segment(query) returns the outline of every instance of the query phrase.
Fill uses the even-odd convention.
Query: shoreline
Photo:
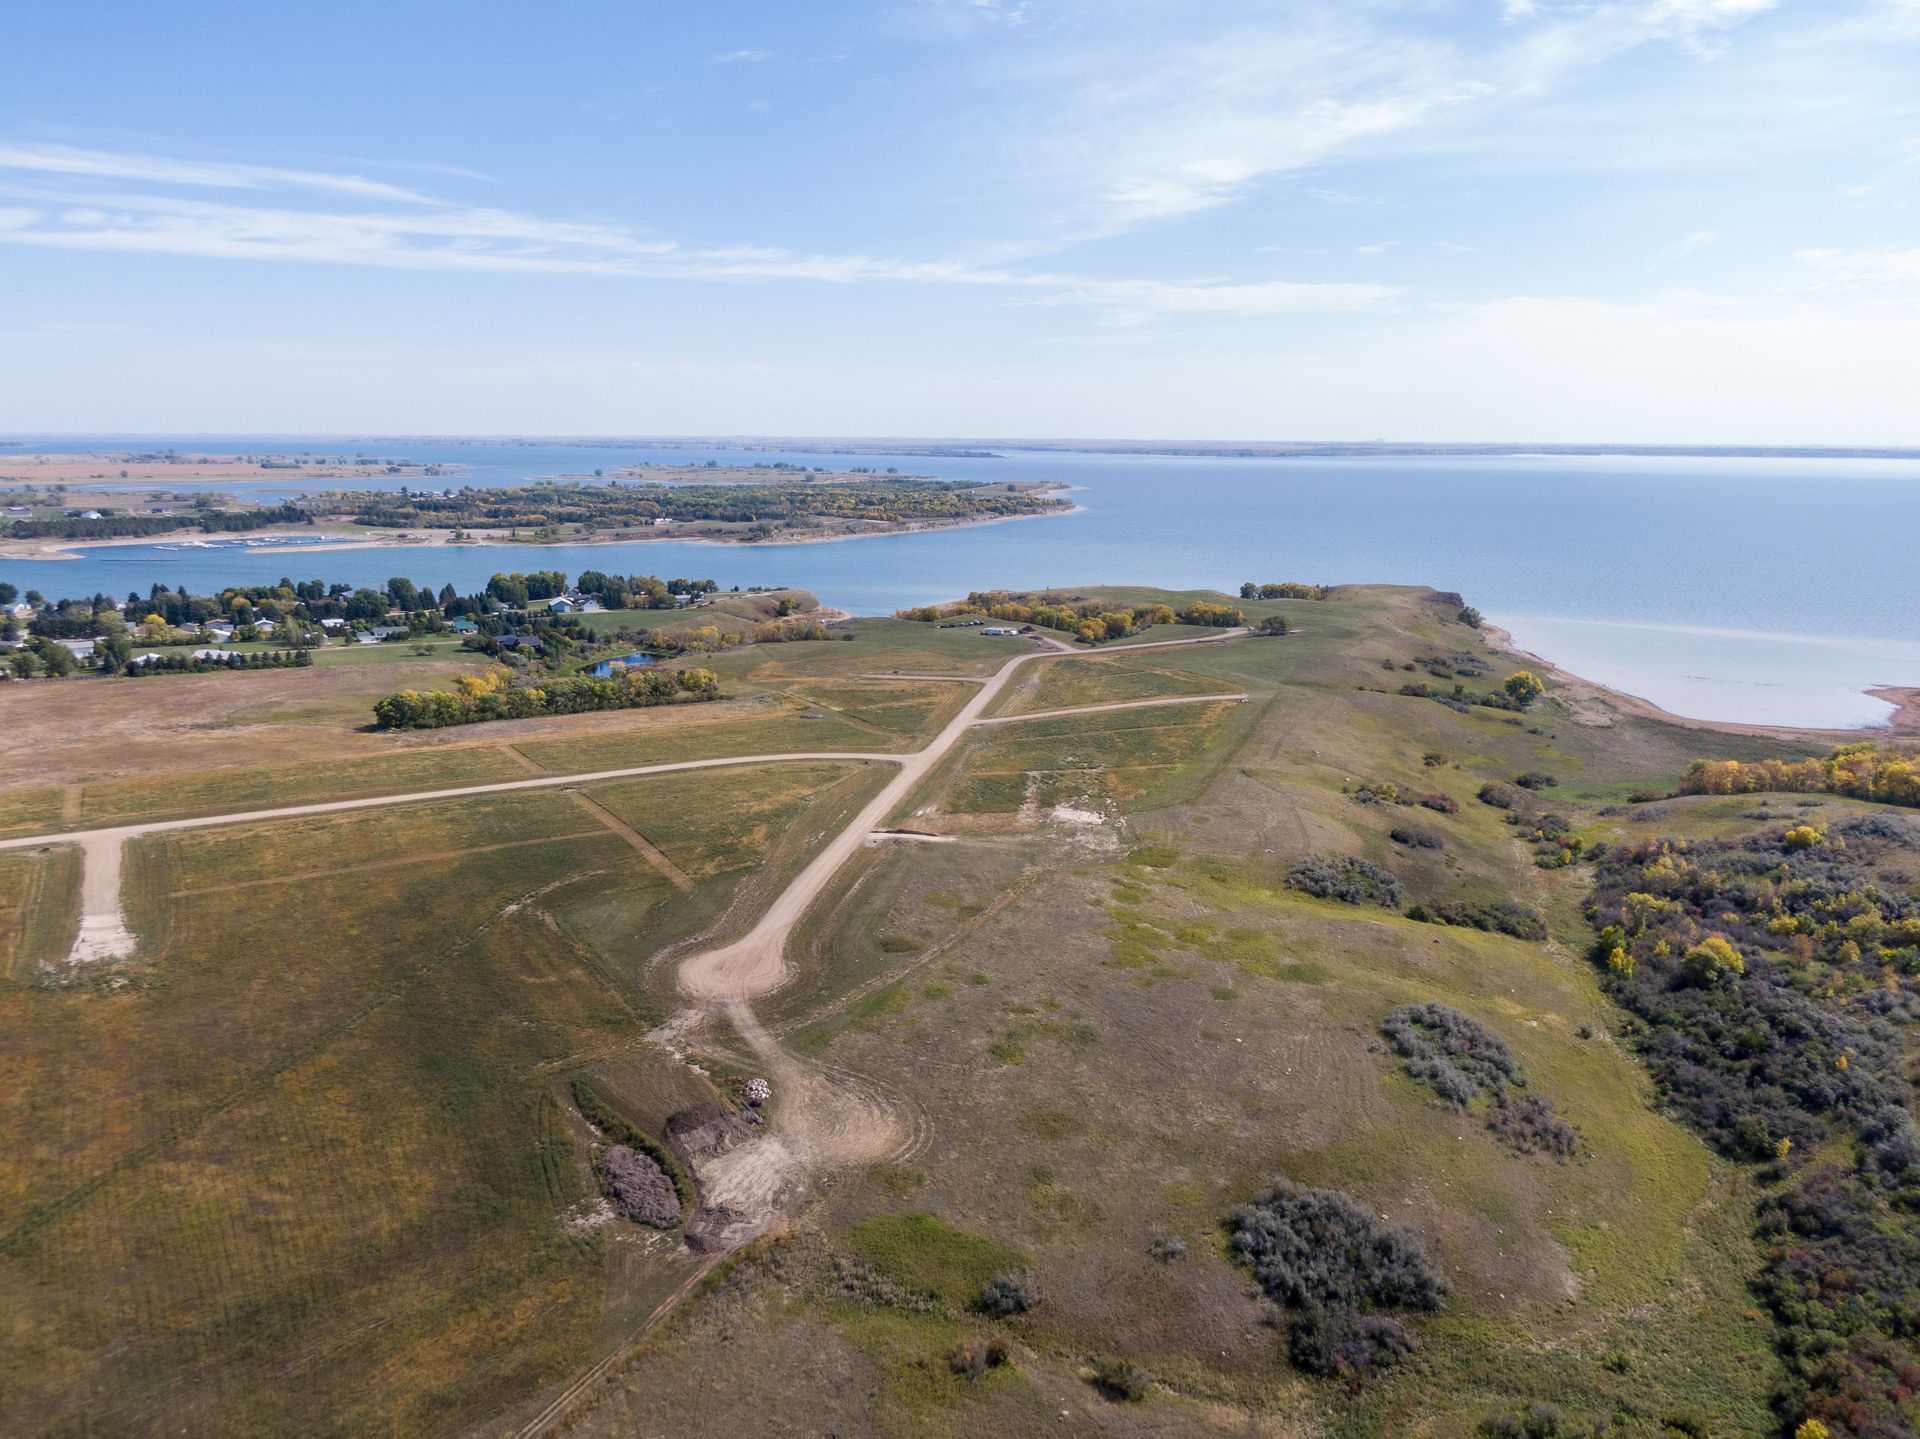
[[[674,542],[743,548],[832,543],[1053,518],[1080,512],[1083,508],[1069,501],[1047,511],[947,521],[932,519],[899,522],[887,529],[834,534],[805,534],[757,540],[663,532],[574,537],[544,541],[493,536],[476,540],[453,541],[450,530],[407,531],[418,539],[377,538],[391,531],[327,527],[274,526],[253,531],[211,535],[204,531],[182,530],[159,535],[79,540],[0,541],[0,562],[81,560],[90,551],[141,546],[177,545],[192,549],[213,541],[212,550],[222,553],[269,550],[285,553],[326,553],[353,550],[411,550],[444,548],[479,551],[502,547],[557,548]],[[318,537],[320,542],[292,545],[248,546],[241,542],[241,534],[250,539]]]
[[[1781,725],[1704,719],[1674,713],[1651,701],[1574,674],[1545,657],[1519,647],[1506,629],[1486,621],[1479,629],[1489,648],[1512,656],[1538,668],[1564,686],[1558,697],[1576,723],[1601,727],[1615,723],[1611,712],[1689,729],[1755,737],[1847,743],[1868,739],[1920,736],[1920,686],[1875,686],[1862,692],[1896,707],[1882,723],[1844,728]]]

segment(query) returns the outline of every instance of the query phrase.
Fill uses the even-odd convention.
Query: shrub
[[[1117,1358],[1110,1358],[1101,1361],[1095,1368],[1091,1382],[1106,1398],[1118,1402],[1137,1402],[1145,1399],[1154,1381],[1152,1375],[1135,1363]]]
[[[1483,1421],[1480,1427],[1487,1439],[1557,1439],[1564,1431],[1565,1418],[1561,1411],[1550,1403],[1535,1402],[1525,1409],[1496,1414]]]
[[[1511,809],[1519,800],[1520,796],[1512,786],[1494,781],[1483,783],[1476,794],[1481,802],[1495,808],[1506,810]]]
[[[1400,904],[1401,890],[1398,879],[1381,865],[1355,857],[1316,853],[1303,856],[1289,871],[1288,882],[1291,887],[1316,897],[1333,899],[1350,904],[1375,904],[1391,908]]]
[[[1402,1325],[1386,1317],[1361,1313],[1345,1307],[1317,1308],[1302,1310],[1289,1324],[1289,1359],[1301,1371],[1320,1377],[1365,1378],[1414,1351],[1417,1346],[1411,1334]]]
[[[1010,1317],[1029,1312],[1038,1302],[1038,1294],[1029,1275],[1024,1271],[1007,1270],[996,1274],[983,1285],[978,1306],[985,1312],[998,1317]]]
[[[1541,771],[1529,771],[1514,777],[1513,783],[1522,788],[1536,791],[1557,786],[1559,782],[1556,776],[1550,773]]]
[[[1522,1154],[1545,1153],[1561,1159],[1571,1158],[1578,1150],[1578,1133],[1554,1113],[1550,1102],[1537,1094],[1516,1096],[1499,1094],[1488,1114],[1488,1128],[1504,1145]]]
[[[1149,1255],[1162,1263],[1171,1263],[1184,1258],[1187,1252],[1187,1245],[1184,1239],[1176,1235],[1163,1235],[1152,1240],[1148,1247]]]
[[[1449,1287],[1418,1233],[1404,1226],[1383,1222],[1342,1192],[1311,1188],[1279,1177],[1250,1203],[1237,1207],[1229,1217],[1234,1252],[1246,1263],[1270,1298],[1289,1309],[1411,1310],[1433,1312],[1443,1308]]]
[[[1510,1083],[1525,1085],[1525,1074],[1506,1045],[1469,1016],[1435,1002],[1417,1006],[1404,1006],[1391,1011],[1380,1023],[1380,1032],[1407,1063],[1408,1073],[1462,1107],[1477,1094],[1498,1092]]]
[[[971,1381],[977,1380],[990,1369],[1004,1366],[1010,1359],[1010,1350],[1005,1340],[995,1337],[967,1339],[956,1342],[948,1352],[947,1362],[950,1372]]]
[[[1442,838],[1429,832],[1402,826],[1398,826],[1390,830],[1390,839],[1409,848],[1438,850],[1444,848],[1444,842]]]
[[[1546,940],[1548,932],[1544,918],[1532,907],[1513,901],[1497,901],[1454,899],[1413,905],[1407,910],[1408,917],[1423,922],[1478,929],[1536,942]]]
[[[1458,801],[1447,795],[1436,793],[1421,796],[1417,802],[1428,809],[1444,814],[1450,815],[1458,813],[1460,807]]]
[[[1817,827],[1802,824],[1788,829],[1783,836],[1783,842],[1789,850],[1814,848],[1825,840],[1825,834]]]

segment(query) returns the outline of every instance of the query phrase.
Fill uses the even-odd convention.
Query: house
[[[336,617],[330,617],[319,620],[321,627],[330,631],[337,631],[345,628],[347,623],[344,618]]]
[[[60,639],[55,642],[69,650],[75,658],[83,660],[91,658],[95,651],[96,643],[94,639]]]
[[[542,648],[539,639],[531,635],[505,634],[498,637],[498,644],[505,648],[530,650],[537,652]]]
[[[130,657],[127,662],[128,667],[141,666],[159,661],[162,657],[156,652],[146,652]]]
[[[10,517],[30,518],[33,512],[32,507],[23,505],[12,505],[7,507],[6,512]]]
[[[256,632],[262,636],[271,635],[277,628],[276,623],[270,620],[257,620],[254,625]]]
[[[449,627],[453,633],[465,635],[479,633],[479,627],[470,619],[462,617],[452,621]]]
[[[229,622],[221,621],[208,623],[203,626],[208,635],[217,642],[227,642],[231,640],[235,631],[235,626]]]
[[[373,642],[381,642],[391,639],[406,637],[410,632],[406,626],[376,626],[368,629],[365,633],[365,637],[370,637]]]
[[[549,614],[571,613],[579,608],[575,601],[565,596],[559,596],[545,601],[545,607]]]
[[[1018,628],[997,626],[988,626],[982,628],[980,632],[982,636],[1004,637],[1017,636],[1019,632]]]
[[[194,649],[191,653],[191,658],[197,661],[222,661],[242,657],[240,652],[215,648]]]
[[[31,604],[24,602],[17,602],[10,607],[7,612],[12,618],[18,621],[30,620],[36,612]]]

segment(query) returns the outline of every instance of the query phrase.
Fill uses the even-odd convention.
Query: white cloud
[[[1811,272],[1811,287],[1817,289],[1860,289],[1864,288],[1920,286],[1920,248],[1903,249],[1889,246],[1866,249],[1847,250],[1815,248],[1798,252],[1795,258]]]
[[[711,57],[711,63],[718,64],[749,63],[762,63],[774,58],[774,51],[762,49],[741,49],[733,51],[716,54]]]

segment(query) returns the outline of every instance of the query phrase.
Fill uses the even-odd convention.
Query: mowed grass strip
[[[285,806],[406,791],[526,778],[526,770],[490,743],[442,745],[386,755],[312,764],[216,769],[89,784],[83,791],[83,824],[90,826],[128,821]]]
[[[13,789],[0,791],[0,835],[48,833],[62,826],[65,792],[61,787],[45,788]]]
[[[23,981],[38,967],[58,961],[66,955],[77,927],[81,864],[78,850],[68,845],[41,852],[0,852],[0,981]]]

